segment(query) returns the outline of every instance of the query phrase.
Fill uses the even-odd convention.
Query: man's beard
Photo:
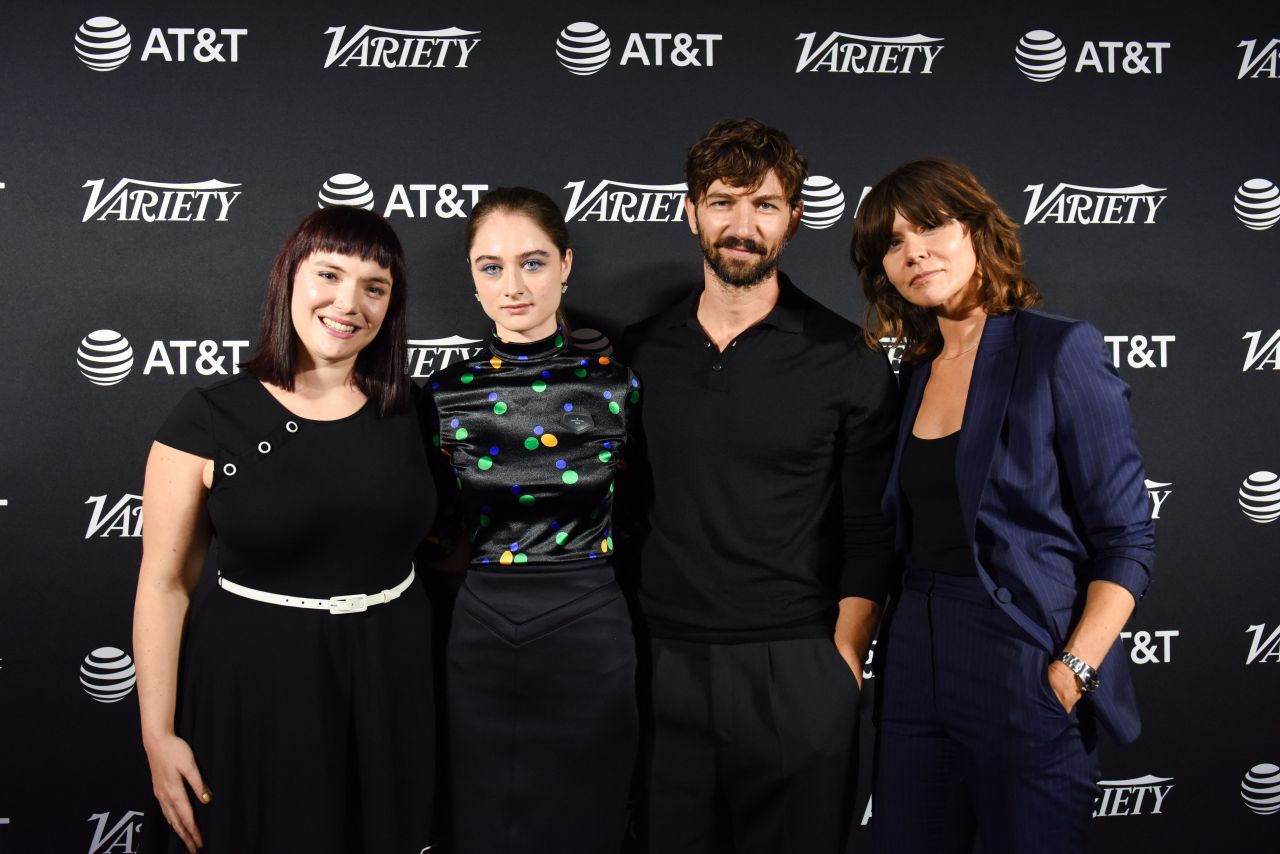
[[[721,282],[731,286],[745,288],[757,285],[775,271],[786,241],[782,240],[770,251],[764,245],[752,240],[732,237],[725,237],[713,244],[700,232],[699,243],[707,265]],[[720,255],[720,248],[740,248],[756,253],[758,257],[750,260],[729,260]]]

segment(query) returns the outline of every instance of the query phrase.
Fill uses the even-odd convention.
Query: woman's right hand
[[[202,803],[208,803],[213,799],[201,776],[191,749],[186,741],[173,734],[168,734],[152,741],[145,745],[153,782],[153,790],[165,818],[191,854],[204,846],[186,790],[187,785]]]

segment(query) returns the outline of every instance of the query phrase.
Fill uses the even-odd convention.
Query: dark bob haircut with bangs
[[[908,161],[879,181],[865,197],[856,216],[851,248],[852,259],[858,270],[867,302],[863,335],[870,347],[879,348],[882,337],[906,345],[902,357],[909,362],[927,361],[941,351],[941,337],[933,311],[907,303],[889,280],[882,263],[891,240],[893,222],[898,213],[914,225],[932,227],[957,219],[967,230],[975,250],[981,282],[980,300],[987,315],[997,315],[1036,304],[1041,296],[1033,284],[1022,275],[1022,256],[1016,226],[968,168],[944,158],[930,157]]]
[[[379,417],[407,410],[410,402],[410,382],[406,374],[407,358],[406,304],[407,280],[402,246],[392,227],[378,214],[355,207],[337,206],[320,209],[305,218],[281,248],[269,276],[262,309],[260,339],[254,355],[241,367],[257,378],[289,391],[294,389],[299,338],[293,326],[291,308],[294,278],[299,264],[315,253],[345,254],[375,263],[391,271],[392,284],[387,312],[377,336],[356,357],[353,381],[372,403]]]
[[[688,149],[685,168],[688,197],[697,205],[713,182],[720,180],[733,187],[753,190],[761,185],[771,170],[777,174],[790,207],[794,208],[800,203],[802,186],[808,172],[808,163],[784,133],[753,118],[725,119],[717,123]]]

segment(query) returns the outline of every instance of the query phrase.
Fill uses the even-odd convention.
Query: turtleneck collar
[[[495,330],[490,333],[489,349],[496,356],[504,360],[523,362],[539,361],[551,358],[564,352],[567,348],[567,337],[561,328],[557,327],[556,331],[549,337],[536,341],[525,343],[505,340],[500,338]]]

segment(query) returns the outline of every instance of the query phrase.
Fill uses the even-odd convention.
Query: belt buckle
[[[328,606],[330,614],[347,614],[360,613],[367,610],[367,598],[365,594],[355,594],[351,595],[329,597]]]

